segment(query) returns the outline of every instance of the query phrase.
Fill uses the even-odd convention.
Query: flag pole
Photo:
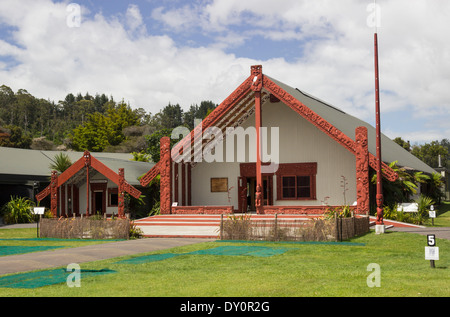
[[[382,178],[382,171],[381,148],[381,137],[380,114],[379,82],[378,54],[377,20],[375,19],[374,46],[374,53],[375,75],[375,93],[376,127],[376,173],[377,177],[376,196],[377,213],[376,220],[376,233],[384,233],[383,210],[383,201]],[[375,10],[377,10],[376,3],[375,5]]]

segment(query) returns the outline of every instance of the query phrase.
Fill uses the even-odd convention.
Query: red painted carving
[[[158,162],[141,178],[140,182],[142,186],[147,186],[156,176],[160,174],[160,162]]]
[[[356,178],[357,200],[357,213],[369,215],[369,164],[367,131],[367,127],[357,127],[355,131],[355,138],[356,166]]]
[[[56,193],[57,189],[78,173],[78,172],[84,168],[87,170],[87,177],[89,177],[88,171],[87,169],[90,167],[96,170],[119,186],[119,180],[120,176],[94,157],[87,151],[85,151],[82,157],[74,163],[66,170],[58,176],[56,172],[52,172],[52,180],[49,186],[35,196],[39,202],[40,201],[50,194],[51,196],[51,208],[52,212],[56,217],[57,203],[57,195]],[[123,178],[123,183],[124,191],[136,198],[140,198],[141,192],[131,185],[125,180]]]
[[[51,198],[51,211],[54,217],[58,216],[57,215],[58,197],[58,176],[56,171],[52,171],[51,176],[50,190]]]
[[[124,170],[123,168],[119,168],[119,173],[118,196],[118,217],[122,218],[125,216],[124,209],[124,197],[125,191],[124,187],[125,183]]]
[[[396,181],[398,178],[398,174],[393,170],[386,164],[383,161],[382,164],[382,172],[384,177],[388,180],[392,182]],[[369,153],[369,166],[376,170],[377,162],[376,163],[376,158],[373,154]]]
[[[160,141],[160,203],[160,210],[161,214],[171,214],[171,205],[172,201],[171,192],[171,167],[172,163],[171,160],[170,141],[170,137],[162,137]]]
[[[260,65],[253,65],[255,66],[251,66],[251,72],[252,82],[251,89],[256,92],[260,92],[262,88],[263,82],[262,66]]]
[[[255,194],[255,205],[257,212],[257,214],[262,214],[264,213],[263,206],[263,197],[262,190],[260,185],[257,185],[256,191]]]
[[[187,146],[190,142],[193,149],[194,142],[202,142],[203,131],[209,127],[213,126],[229,111],[245,97],[248,93],[252,84],[253,77],[249,76],[241,85],[218,106],[202,121],[202,124],[195,127],[193,131],[173,147],[172,152],[172,158],[175,162],[180,155],[180,150],[184,148],[190,148]]]

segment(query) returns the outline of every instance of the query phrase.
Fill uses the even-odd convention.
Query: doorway
[[[255,201],[256,191],[256,177],[239,177],[239,193],[241,193],[241,197],[239,205],[239,212],[252,212],[256,211]],[[262,187],[263,194],[263,205],[273,205],[272,180],[272,176],[262,176],[263,188]]]
[[[251,211],[256,211],[255,201],[256,189],[256,183],[257,185],[256,177],[248,177],[246,178],[247,182],[247,195],[248,193],[247,200],[248,210]],[[263,194],[263,204],[264,206],[268,205],[272,205],[272,196],[270,176],[263,176],[262,179],[263,186],[262,190]]]
[[[91,190],[91,215],[95,215],[99,214],[102,215],[107,212],[106,211],[106,197],[107,183],[106,182],[102,183],[92,183],[90,184]]]
[[[94,192],[93,201],[93,206],[94,204],[93,213],[94,215],[101,214],[101,215],[105,212],[103,209],[103,201],[104,199],[103,195],[103,191],[96,191]]]

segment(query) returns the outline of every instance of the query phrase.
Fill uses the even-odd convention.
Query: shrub
[[[11,200],[3,206],[1,212],[3,215],[3,219],[4,223],[8,224],[23,223],[29,223],[34,222],[34,216],[31,209],[35,206],[34,202],[25,197],[15,197],[11,196]]]

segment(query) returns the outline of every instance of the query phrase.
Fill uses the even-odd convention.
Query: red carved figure
[[[171,160],[170,141],[170,137],[162,137],[160,141],[160,210],[161,214],[171,214],[171,167],[172,163]]]

